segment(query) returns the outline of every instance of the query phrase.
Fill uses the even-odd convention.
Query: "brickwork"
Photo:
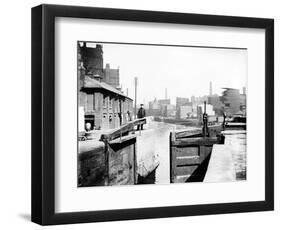
[[[85,121],[85,128],[87,123],[90,123],[90,129],[109,129],[118,128],[120,125],[125,124],[130,120],[128,114],[133,115],[133,101],[125,96],[119,89],[119,69],[111,69],[109,63],[104,70],[103,65],[103,49],[102,45],[98,44],[94,47],[88,47],[85,42],[78,44],[78,71],[79,107],[84,107]],[[103,84],[85,88],[86,81],[97,81]],[[108,85],[101,85],[106,84]]]
[[[135,152],[136,148],[136,136],[131,136],[130,138],[126,137],[122,138],[120,143],[113,143],[105,144],[102,142],[89,143],[81,142],[78,144],[84,145],[88,145],[91,147],[82,147],[79,153],[78,168],[78,187],[89,186],[117,185],[131,185],[136,183],[136,176],[137,171],[136,166],[136,156]]]

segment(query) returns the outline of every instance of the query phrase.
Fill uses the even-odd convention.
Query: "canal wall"
[[[80,151],[78,154],[78,186],[80,187],[87,186],[91,186],[104,185],[105,181],[105,176],[104,172],[106,171],[105,150],[105,145],[103,142],[88,140],[90,141],[80,141],[79,143],[79,147]]]
[[[107,151],[106,155],[109,157],[108,162],[108,174],[109,176],[108,185],[132,185],[137,183],[137,176],[136,143],[136,135],[130,135],[110,142],[109,141],[106,152]]]
[[[108,142],[94,140],[80,141],[79,143],[78,166],[78,187],[95,186],[112,185],[135,184],[137,179],[136,170],[137,167],[136,162],[136,138],[133,134],[128,136],[119,138],[115,140]]]

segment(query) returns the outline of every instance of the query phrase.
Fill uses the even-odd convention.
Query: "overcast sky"
[[[138,93],[137,102],[146,104],[155,98],[162,99],[165,97],[165,87],[168,91],[168,96],[174,104],[176,97],[187,97],[208,95],[209,91],[209,82],[212,81],[213,88],[213,92],[220,95],[223,87],[238,88],[242,93],[242,87],[247,86],[247,50],[237,49],[228,49],[189,47],[164,46],[113,44],[97,43],[103,45],[103,52],[104,64],[109,63],[112,68],[120,68],[120,83],[125,94],[128,87],[129,97],[134,98],[134,77],[138,77]],[[86,43],[90,47],[95,47],[96,43]]]

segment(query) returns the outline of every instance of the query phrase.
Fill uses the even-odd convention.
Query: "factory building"
[[[241,93],[240,95],[239,89],[229,88],[224,88],[224,90],[222,95],[220,98],[224,106],[224,110],[227,116],[232,116],[236,114],[241,114],[245,115],[246,113],[246,90],[244,87],[242,95]]]
[[[192,105],[192,104],[189,100],[189,98],[177,97],[176,98],[176,118],[179,119],[186,118],[187,116],[186,114],[190,112],[188,111],[186,111],[190,109],[187,107]]]

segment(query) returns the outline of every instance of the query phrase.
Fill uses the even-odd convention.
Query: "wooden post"
[[[108,186],[110,182],[109,179],[109,166],[110,168],[109,164],[110,160],[109,159],[109,143],[108,139],[106,139],[104,140],[105,148],[105,153],[104,151],[105,157],[105,182],[104,182],[106,187],[107,186]]]
[[[173,142],[175,139],[175,134],[174,132],[170,132],[169,141],[170,157],[170,183],[174,183],[174,170],[175,152],[173,152],[173,145],[172,147]]]
[[[138,78],[136,77],[134,78],[135,90],[135,119],[137,119],[137,88]]]
[[[137,169],[138,171],[137,166],[137,157],[136,150],[137,152],[136,141],[134,144],[134,149],[133,147],[134,151],[133,149],[134,153],[133,152],[134,156],[134,171],[133,169],[134,175],[134,184],[136,185],[138,182],[138,174]]]

